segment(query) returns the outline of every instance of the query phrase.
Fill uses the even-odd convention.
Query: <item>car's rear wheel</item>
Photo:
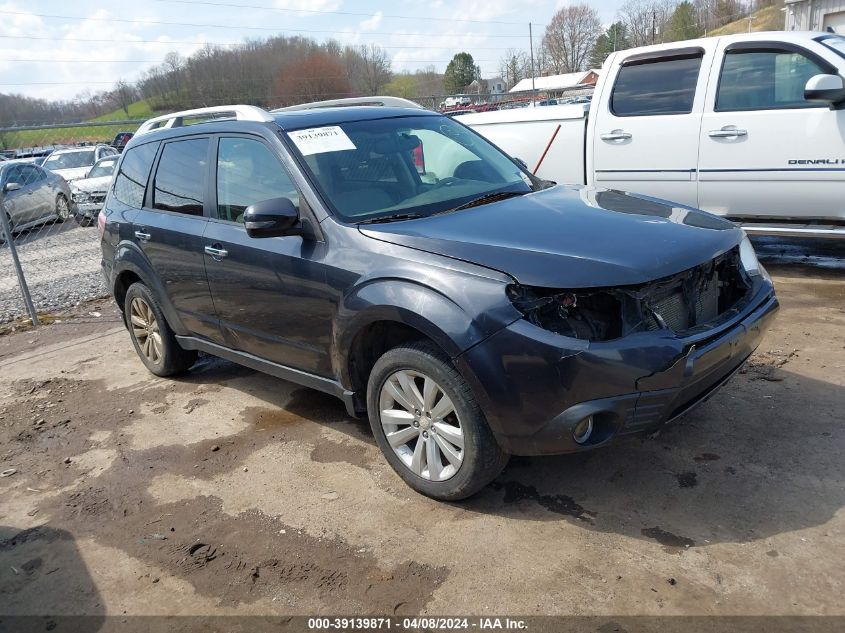
[[[370,423],[377,442],[388,462],[407,484],[422,494],[441,500],[459,500],[470,496],[485,486],[499,474],[509,459],[498,445],[466,382],[445,356],[433,344],[422,342],[404,345],[386,352],[375,364],[368,382],[368,407]]]
[[[62,194],[58,194],[56,201],[56,206],[55,210],[56,216],[59,222],[63,222],[69,218],[70,214],[70,209],[68,201],[66,197]]]
[[[128,288],[124,303],[124,316],[134,346],[139,357],[150,372],[158,376],[166,377],[186,371],[196,362],[198,352],[185,350],[179,345],[157,302],[148,287],[137,281]]]

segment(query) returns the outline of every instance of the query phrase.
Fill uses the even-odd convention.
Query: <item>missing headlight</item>
[[[681,334],[705,330],[731,314],[749,295],[752,285],[740,262],[739,246],[709,261],[682,272],[641,285],[610,288],[567,290],[538,288],[514,284],[508,287],[508,295],[513,304],[529,322],[546,330],[568,337],[593,341],[609,341],[636,332],[666,330]]]
[[[537,326],[564,336],[589,340],[610,340],[622,336],[625,332],[623,320],[625,297],[612,290],[586,291],[553,291],[516,285],[508,287],[508,294],[515,307],[524,315],[527,320]]]

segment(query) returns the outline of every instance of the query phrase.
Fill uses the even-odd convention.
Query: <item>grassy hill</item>
[[[116,124],[116,125],[30,130],[15,132],[0,133],[0,149],[8,149],[65,144],[71,144],[86,141],[90,142],[105,141],[110,142],[118,132],[125,131],[134,132],[139,125]],[[128,118],[123,108],[90,120],[92,122],[105,122],[132,119],[145,120],[156,115],[144,100],[130,104]]]
[[[104,122],[116,120],[139,119],[147,119],[152,118],[155,114],[150,107],[147,101],[142,100],[133,103],[128,106],[128,116],[122,108],[101,116],[91,119],[95,122]]]
[[[782,6],[774,5],[776,6],[767,7],[755,12],[750,16],[752,20],[751,27],[751,32],[768,31],[777,31],[784,30],[785,22],[784,14],[781,10]],[[708,32],[707,36],[714,36],[738,34],[748,32],[748,18],[743,18]]]

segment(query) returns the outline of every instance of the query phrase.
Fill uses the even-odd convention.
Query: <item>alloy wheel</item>
[[[379,418],[387,440],[394,452],[408,469],[421,478],[435,482],[448,480],[457,473],[463,461],[465,447],[463,428],[453,402],[436,381],[422,373],[410,370],[400,370],[390,375],[381,387],[379,398]]]
[[[66,220],[70,216],[70,212],[68,203],[66,199],[63,195],[59,195],[56,202],[56,214],[60,220]]]
[[[159,363],[163,354],[163,342],[158,322],[152,309],[146,301],[139,297],[135,297],[130,303],[130,320],[132,333],[143,355],[151,362],[155,364]]]

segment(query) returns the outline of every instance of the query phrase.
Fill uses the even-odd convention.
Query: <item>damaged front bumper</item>
[[[520,319],[455,359],[459,369],[468,380],[502,449],[514,455],[534,455],[573,452],[604,445],[619,435],[653,431],[708,398],[737,371],[756,348],[779,305],[770,282],[761,279],[745,306],[732,317],[710,330],[682,338],[668,330],[639,332],[608,342],[589,342],[560,336]],[[575,426],[591,415],[594,429],[589,441],[580,445],[573,437]]]

